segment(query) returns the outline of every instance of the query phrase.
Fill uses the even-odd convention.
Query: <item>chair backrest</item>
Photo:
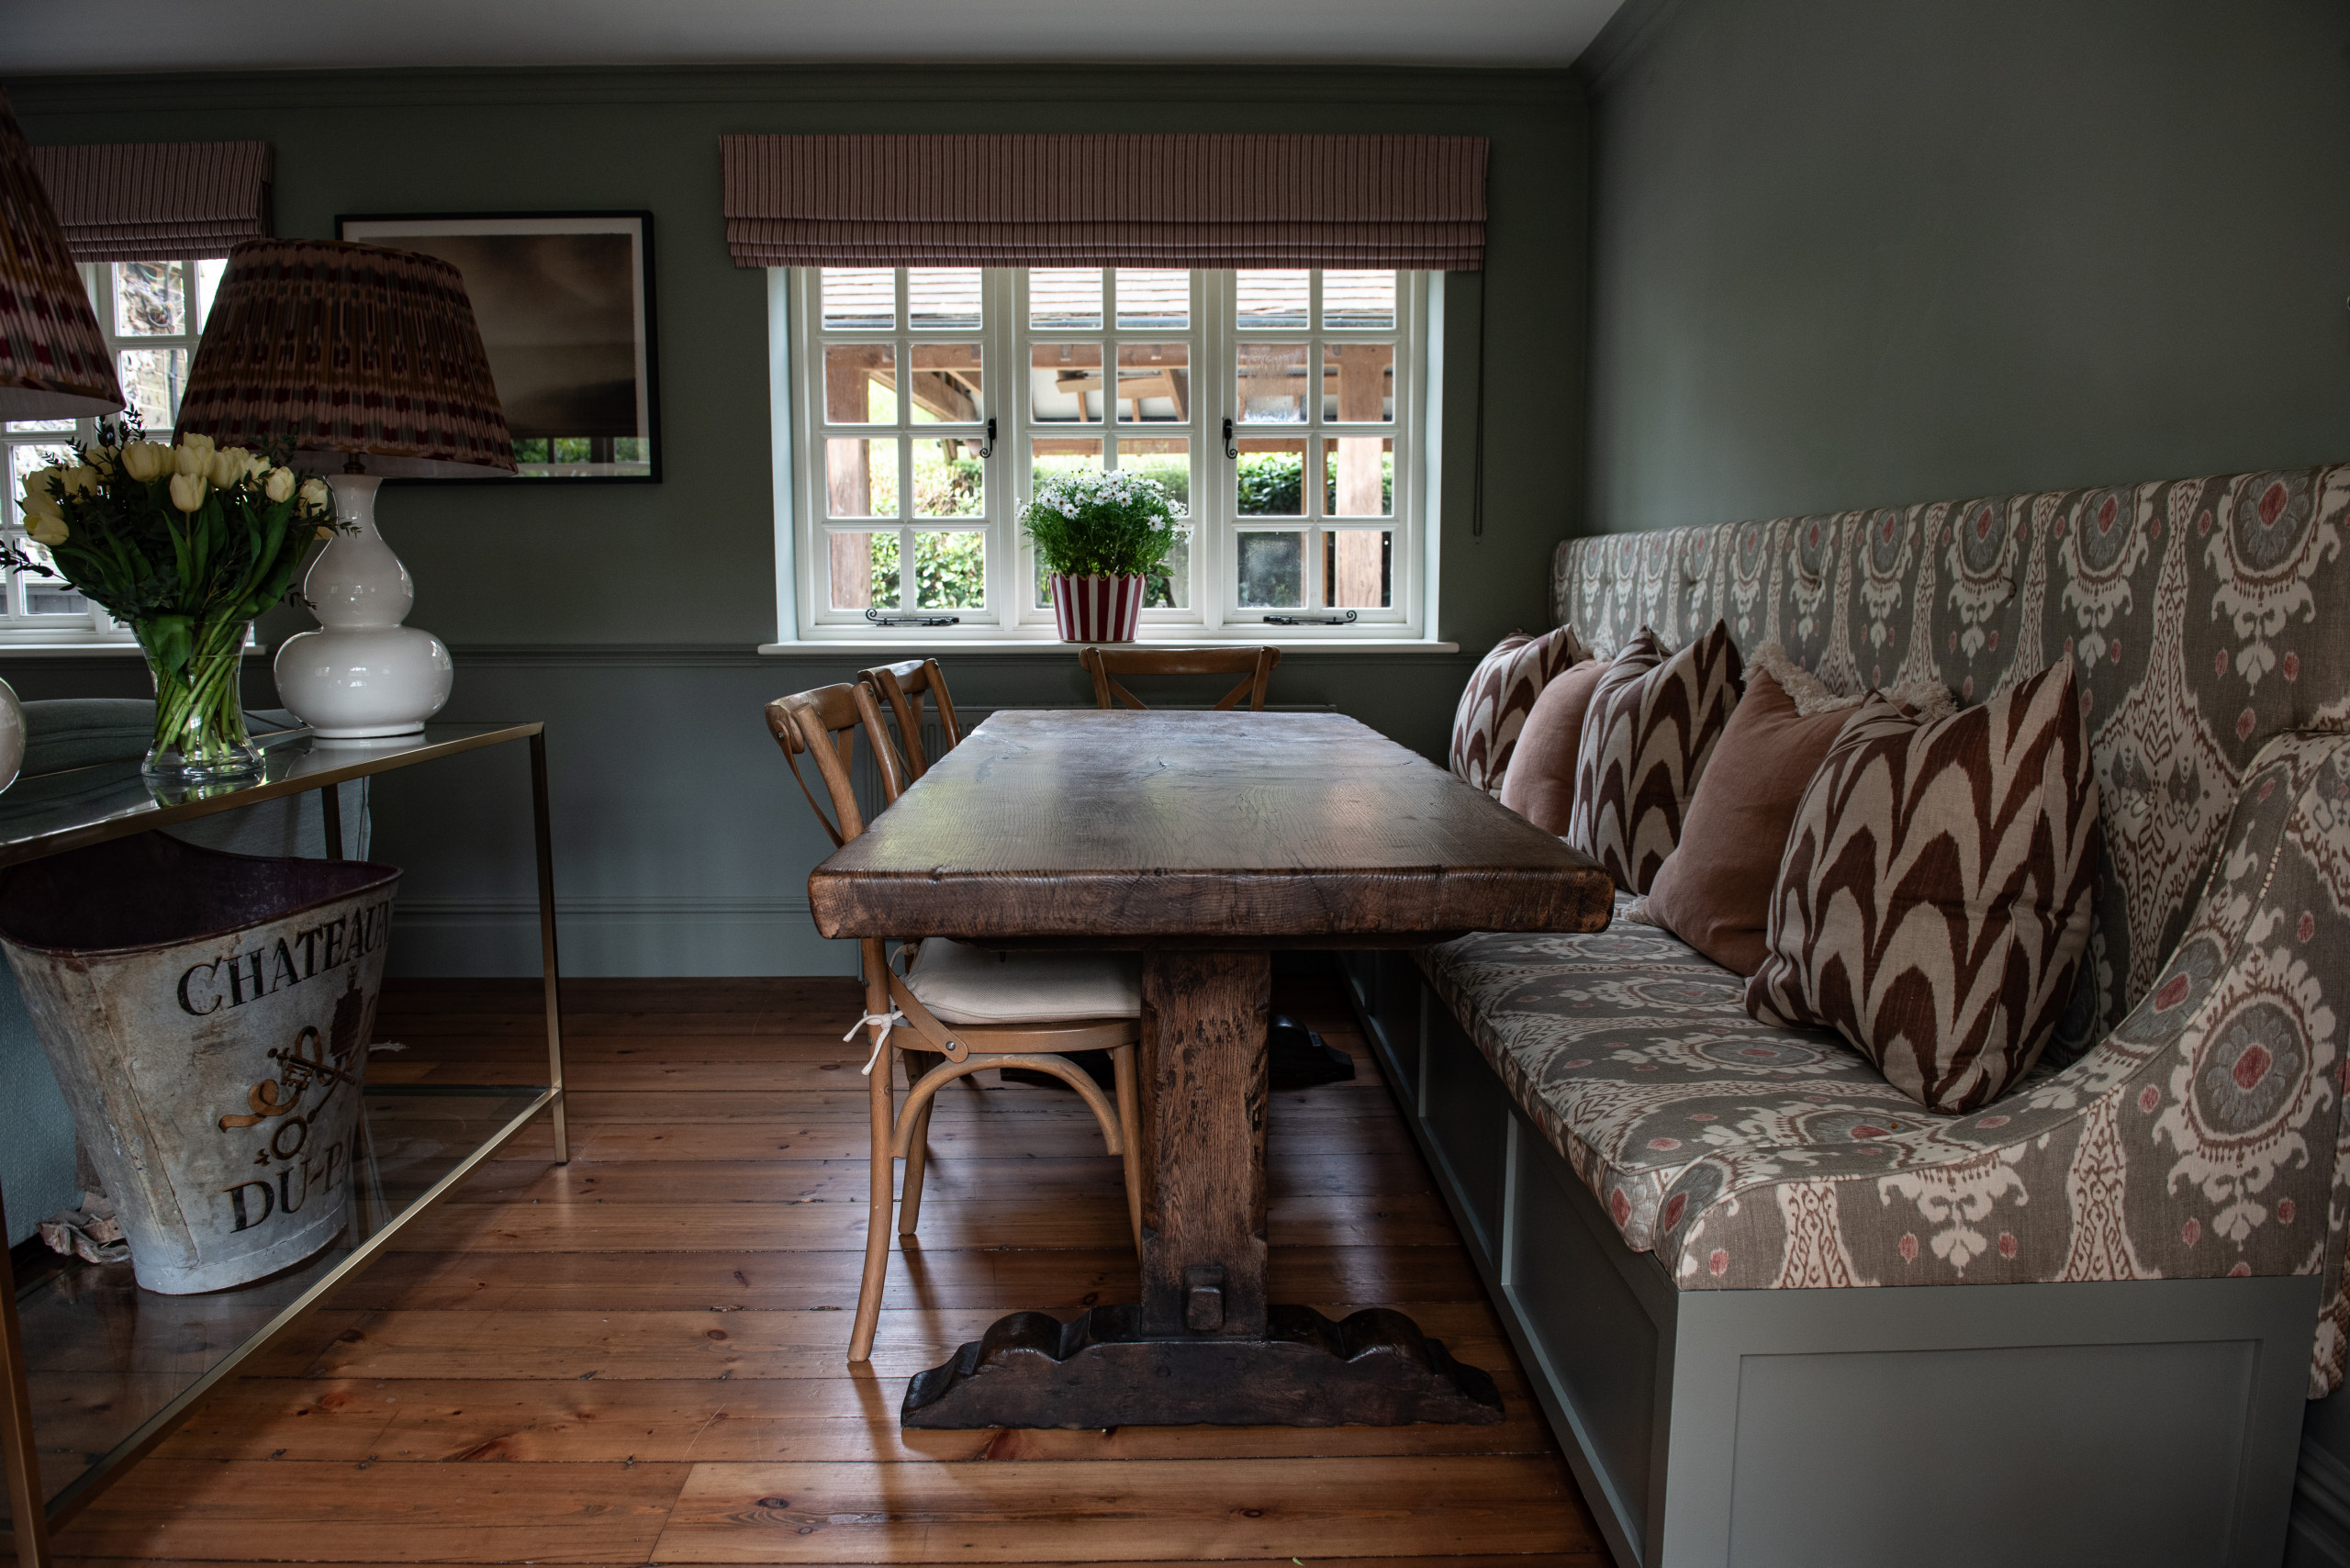
[[[859,684],[871,687],[895,717],[903,746],[904,777],[908,782],[923,778],[927,770],[928,760],[922,739],[922,721],[925,696],[934,698],[943,738],[942,753],[960,743],[958,721],[941,669],[935,658],[905,661],[863,670],[857,678]]]
[[[766,704],[767,722],[821,823],[836,846],[860,835],[865,826],[850,776],[856,728],[866,728],[886,803],[896,801],[906,784],[894,746],[890,745],[871,689],[862,684],[840,683],[786,696]],[[831,799],[832,812],[828,815],[800,770],[800,757],[811,758]]]
[[[1119,682],[1118,676],[1202,675],[1240,674],[1244,678],[1214,706],[1219,711],[1234,709],[1245,694],[1250,711],[1263,710],[1270,674],[1281,660],[1281,649],[1265,645],[1203,648],[1148,648],[1090,646],[1080,652],[1080,663],[1091,676],[1098,708],[1108,711],[1121,702],[1131,709],[1143,710],[1147,706]]]

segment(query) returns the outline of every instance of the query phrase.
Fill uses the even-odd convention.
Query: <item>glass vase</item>
[[[133,631],[146,657],[155,688],[155,729],[143,770],[150,778],[187,782],[229,778],[257,772],[262,754],[249,738],[240,691],[242,655],[250,621],[199,622],[190,631],[185,618],[166,618],[133,622]]]

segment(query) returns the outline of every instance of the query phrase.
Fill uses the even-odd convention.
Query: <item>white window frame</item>
[[[97,647],[136,647],[129,630],[95,604],[78,612],[32,614],[28,609],[28,586],[58,582],[18,572],[0,572],[0,654],[13,646],[73,644]],[[191,368],[211,298],[199,281],[200,261],[223,261],[223,257],[185,260],[189,332],[168,335],[126,334],[117,330],[114,263],[84,263],[78,266],[103,337],[118,365],[122,353],[139,350],[185,350]],[[99,419],[86,416],[73,421],[71,430],[39,431],[25,428],[36,421],[0,422],[0,456],[5,456],[6,498],[0,505],[0,533],[20,543],[25,542],[22,484],[16,461],[18,449],[87,445],[97,440]],[[171,442],[173,433],[168,426],[145,431],[149,440]]]
[[[1115,268],[1104,269],[1103,327],[1080,330],[1030,330],[1025,269],[983,271],[981,330],[910,328],[904,268],[896,270],[891,328],[824,330],[818,268],[789,268],[770,290],[770,337],[789,353],[776,391],[789,411],[777,424],[778,500],[789,502],[778,553],[794,563],[779,588],[779,622],[799,641],[934,643],[1053,640],[1053,612],[1035,604],[1034,554],[1020,538],[1015,519],[1029,498],[1035,439],[1102,439],[1107,467],[1116,465],[1119,437],[1189,441],[1192,505],[1188,607],[1144,610],[1142,637],[1168,641],[1388,642],[1424,637],[1430,572],[1427,509],[1436,436],[1431,415],[1430,274],[1399,272],[1393,329],[1320,328],[1322,272],[1314,270],[1307,327],[1239,328],[1236,273],[1194,271],[1188,329],[1116,328]],[[986,608],[882,610],[901,622],[876,626],[859,610],[831,606],[828,535],[844,526],[828,516],[827,440],[854,436],[901,442],[901,515],[884,524],[913,531],[909,441],[951,437],[983,442],[990,417],[997,429],[985,468]],[[1237,517],[1237,461],[1225,454],[1225,419],[1234,420],[1236,442],[1254,435],[1306,441],[1306,467],[1301,477],[1308,579],[1320,576],[1322,488],[1315,462],[1326,436],[1393,434],[1392,516],[1375,523],[1393,529],[1390,605],[1358,609],[1351,625],[1273,624],[1267,615],[1330,616],[1334,610],[1245,609],[1237,604],[1237,535],[1273,521]],[[828,425],[822,352],[833,343],[895,342],[902,371],[912,343],[963,341],[983,343],[982,408],[976,422],[912,424],[908,377],[901,374],[896,424]],[[1028,398],[1031,345],[1062,341],[1100,344],[1106,381],[1113,386],[1119,341],[1189,344],[1192,396],[1186,420],[1121,420],[1106,398],[1102,420],[1038,422]],[[1378,425],[1326,422],[1314,366],[1325,342],[1392,342],[1396,345],[1393,422]],[[1304,423],[1246,423],[1237,406],[1237,354],[1248,339],[1306,343],[1310,392]],[[923,627],[906,618],[953,614],[956,625]],[[960,520],[921,520],[921,528],[970,526]]]

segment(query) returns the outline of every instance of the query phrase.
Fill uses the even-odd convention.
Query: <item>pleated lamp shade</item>
[[[178,431],[210,435],[219,445],[289,449],[297,465],[332,471],[355,460],[365,474],[382,477],[467,477],[515,472],[511,440],[462,275],[452,263],[419,253],[326,241],[263,239],[232,249],[182,400]]]
[[[27,141],[0,92],[0,420],[17,420],[112,416],[125,406],[116,369],[45,189],[33,167]]]

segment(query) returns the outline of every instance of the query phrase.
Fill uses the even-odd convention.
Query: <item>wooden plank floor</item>
[[[872,1363],[844,1362],[865,1224],[863,1052],[839,1040],[860,1009],[849,981],[584,981],[566,988],[574,1162],[556,1169],[544,1129],[534,1129],[324,1306],[253,1374],[238,1378],[60,1536],[68,1561],[680,1563],[1364,1562],[1605,1565],[1608,1560],[1431,1181],[1333,984],[1283,980],[1275,1001],[1356,1057],[1356,1081],[1275,1095],[1270,1129],[1272,1296],[1340,1314],[1362,1304],[1397,1305],[1501,1383],[1508,1418],[1491,1427],[901,1432],[895,1416],[905,1381],[1005,1311],[1133,1299],[1137,1288],[1118,1171],[1074,1095],[1017,1087],[952,1089],[939,1099],[920,1238],[895,1256]],[[377,1078],[418,1082],[518,1081],[543,1055],[534,987],[506,982],[411,982],[388,991],[376,1034],[408,1048],[373,1058]]]

